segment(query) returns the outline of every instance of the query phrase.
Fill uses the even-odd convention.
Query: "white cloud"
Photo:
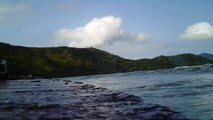
[[[87,47],[98,47],[113,43],[117,41],[130,41],[128,40],[142,41],[146,39],[147,37],[146,35],[139,33],[135,33],[123,31],[121,29],[122,22],[121,18],[112,16],[104,16],[106,17],[99,18],[95,18],[93,19],[88,23],[84,26],[73,29],[69,29],[65,28],[58,30],[56,34],[57,39],[61,41],[66,41],[69,45],[67,46],[74,47],[80,47],[78,48]]]
[[[188,27],[187,28],[184,33],[179,36],[180,39],[193,40],[198,40],[209,39],[213,39],[213,26],[210,24],[206,22],[201,22],[197,23]]]

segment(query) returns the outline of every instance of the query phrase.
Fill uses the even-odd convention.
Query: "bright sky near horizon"
[[[0,42],[10,43],[8,44],[36,47],[43,47],[62,46],[77,47],[81,48],[86,47],[93,47],[107,51],[125,58],[129,58],[133,59],[154,57],[160,55],[173,55],[183,53],[192,53],[197,54],[205,52],[213,54],[213,0],[0,0]]]

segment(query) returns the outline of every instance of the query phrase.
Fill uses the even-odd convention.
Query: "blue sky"
[[[73,47],[93,47],[107,51],[122,57],[134,59],[152,57],[160,55],[173,55],[181,53],[193,53],[197,54],[205,52],[212,53],[213,55],[213,6],[213,0],[130,0],[59,0],[0,0],[0,42],[4,42],[17,45],[36,47],[66,46]]]

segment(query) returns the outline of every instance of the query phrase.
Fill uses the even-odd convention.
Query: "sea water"
[[[195,66],[189,66],[179,67],[172,69],[168,69],[152,71],[142,71],[125,73],[121,73],[102,75],[87,76],[66,78],[67,79],[77,81],[81,81],[100,87],[108,88],[108,89],[127,93],[141,97],[146,103],[152,103],[161,105],[169,107],[173,110],[180,112],[184,114],[190,118],[196,119],[207,120],[213,119],[213,64],[205,64],[207,65]]]

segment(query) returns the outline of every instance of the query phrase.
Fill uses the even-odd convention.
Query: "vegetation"
[[[205,57],[205,58],[213,60],[213,55],[211,54],[206,53],[202,53],[201,55],[200,53],[200,56]]]
[[[13,46],[5,43],[0,43],[0,58],[7,60],[8,70],[9,73],[18,74],[32,74],[36,76],[45,77],[59,77],[78,76],[83,75],[102,74],[119,72],[123,72],[143,70],[152,70],[159,69],[172,68],[177,66],[188,65],[198,65],[208,63],[213,63],[213,61],[200,56],[195,55],[191,54],[184,54],[173,56],[161,56],[151,59],[147,59],[133,60],[125,59],[115,55],[93,48],[76,48],[62,47],[40,48],[33,48],[17,46]]]

